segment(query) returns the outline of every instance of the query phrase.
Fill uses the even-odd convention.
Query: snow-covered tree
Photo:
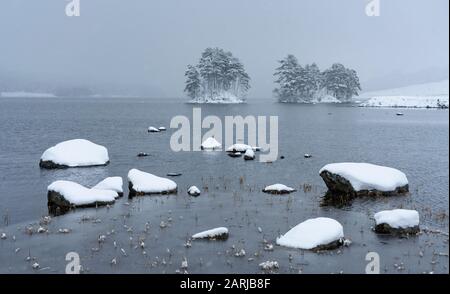
[[[197,66],[188,66],[185,76],[187,77],[185,92],[194,100],[198,102],[203,102],[225,100],[242,100],[250,87],[250,77],[245,71],[243,64],[229,52],[219,48],[207,48],[202,54],[199,62]]]
[[[357,74],[355,70],[346,68],[342,64],[334,63],[331,68],[324,71],[323,74],[323,85],[328,93],[341,101],[349,101],[353,96],[357,96],[361,89],[359,79]]]
[[[274,74],[277,78],[275,82],[280,86],[274,90],[275,95],[277,96],[280,102],[299,102],[298,89],[299,79],[300,73],[302,69],[297,59],[294,55],[289,54],[285,59],[279,61],[280,65],[276,70]]]
[[[185,90],[184,90],[187,94],[187,95],[193,99],[199,95],[201,87],[200,80],[200,76],[198,71],[195,66],[190,65],[189,64],[185,73],[186,79],[186,83]]]

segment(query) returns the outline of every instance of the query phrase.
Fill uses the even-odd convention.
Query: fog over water
[[[81,0],[81,17],[67,17],[65,13],[66,0],[1,0],[0,5],[0,90],[32,90],[51,91],[63,87],[87,87],[94,93],[141,95],[152,97],[183,97],[184,73],[187,64],[196,63],[203,49],[217,46],[229,50],[243,61],[252,80],[249,98],[272,98],[273,72],[277,60],[289,53],[295,54],[301,63],[316,62],[322,70],[337,61],[358,71],[364,90],[371,90],[439,80],[448,77],[448,20],[449,1],[445,0],[424,1],[414,0],[380,0],[380,17],[368,17],[365,12],[366,0],[333,1],[329,0],[275,0],[230,0],[226,1],[208,0],[169,0],[159,1]]]

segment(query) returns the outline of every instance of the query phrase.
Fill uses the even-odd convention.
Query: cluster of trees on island
[[[361,88],[358,76],[355,70],[347,68],[339,63],[333,64],[330,68],[323,71],[314,63],[301,66],[294,55],[289,55],[279,62],[279,66],[274,73],[277,88],[273,91],[279,102],[304,103],[320,102],[324,99],[332,97],[334,101],[349,102],[353,96],[357,96]],[[245,100],[245,96],[250,87],[250,78],[241,62],[229,52],[219,48],[207,48],[202,54],[197,66],[189,65],[185,73],[186,79],[185,91],[193,102],[241,102]]]

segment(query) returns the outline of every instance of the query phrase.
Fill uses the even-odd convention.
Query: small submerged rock
[[[225,227],[220,227],[208,230],[192,235],[192,239],[202,239],[219,240],[223,240],[227,239],[229,235],[229,230]]]
[[[201,193],[199,189],[195,186],[191,186],[188,190],[189,191],[187,191],[190,196],[199,196]]]
[[[313,156],[310,154],[306,153],[305,155],[304,153],[304,158],[310,158]]]
[[[177,192],[177,184],[172,180],[156,176],[152,174],[141,171],[137,169],[133,169],[128,172],[129,192],[130,197],[136,196],[156,194],[171,194]]]
[[[157,128],[152,126],[151,126],[148,128],[148,132],[151,133],[156,133],[161,131]]]
[[[183,173],[171,172],[166,174],[168,175],[167,176],[175,177],[183,175],[181,174]]]
[[[397,209],[391,210],[381,211],[375,214],[374,216],[376,224],[375,229],[374,229],[376,233],[385,234],[399,235],[416,234],[420,231],[419,224],[419,213],[415,210]]]
[[[263,190],[263,192],[273,194],[288,194],[296,191],[295,189],[282,184],[275,184],[267,186]]]
[[[247,149],[244,154],[244,159],[247,160],[254,160],[255,158],[255,154],[253,150],[251,149]]]
[[[50,169],[77,167],[102,166],[109,163],[108,151],[104,146],[98,145],[87,140],[80,139],[71,140],[62,142],[48,149],[42,154],[39,165],[41,168]]]
[[[150,154],[143,152],[141,152],[137,154],[137,157],[148,157],[149,155]]]

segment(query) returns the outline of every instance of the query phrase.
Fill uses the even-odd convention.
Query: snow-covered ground
[[[381,211],[375,214],[374,216],[376,223],[376,225],[385,224],[389,225],[391,228],[402,229],[419,226],[419,213],[415,210],[397,209],[391,210]]]
[[[379,91],[362,93],[358,99],[365,101],[359,105],[365,107],[397,107],[420,108],[448,108],[449,104],[449,79],[438,82],[427,83],[398,88]]]
[[[244,99],[240,98],[235,95],[231,93],[226,91],[223,91],[215,95],[211,96],[200,97],[189,101],[189,103],[197,103],[202,104],[200,103],[215,104],[234,104],[245,103]]]
[[[70,167],[78,167],[87,166],[104,165],[109,162],[108,150],[104,146],[98,145],[90,141],[83,139],[76,139],[62,142],[46,150],[41,157],[41,162],[51,162],[55,164]]]
[[[376,190],[385,192],[394,191],[398,188],[408,185],[408,181],[406,175],[402,172],[396,169],[367,163],[349,163],[333,163],[325,166],[318,172],[320,173],[327,171],[332,174],[336,174],[344,178],[349,181],[355,191],[370,190]]]
[[[339,222],[331,218],[319,217],[320,218],[309,219],[299,224],[290,230],[285,234],[276,240],[278,245],[294,248],[305,249],[313,249],[321,245],[326,245],[344,238],[343,227]]]
[[[90,189],[83,186],[77,183],[69,181],[56,181],[48,186],[48,191],[57,193],[64,197],[70,204],[77,206],[87,205],[92,204],[98,202],[114,202],[117,196],[117,191],[108,190]]]
[[[53,98],[57,97],[57,96],[51,93],[30,92],[25,91],[19,91],[15,92],[0,92],[0,97],[11,98]]]
[[[163,193],[175,191],[177,188],[177,184],[173,181],[169,179],[160,177],[154,175],[149,173],[143,172],[137,169],[131,169],[128,174],[128,180],[131,184],[132,189],[138,193],[151,194]]]

